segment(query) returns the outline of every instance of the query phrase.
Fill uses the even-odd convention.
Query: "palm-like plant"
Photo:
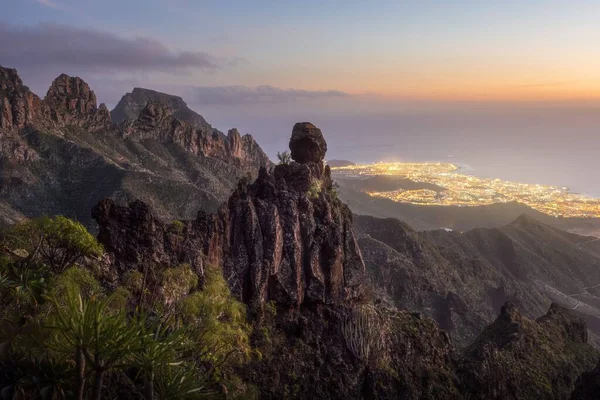
[[[214,398],[215,394],[200,384],[197,375],[197,366],[184,364],[180,366],[167,366],[157,378],[155,384],[159,400],[175,399],[179,400],[196,399],[207,399]]]
[[[159,322],[148,323],[148,319],[145,314],[141,314],[136,320],[138,326],[139,336],[139,347],[137,351],[131,354],[132,364],[138,368],[143,375],[144,379],[144,395],[147,400],[152,400],[154,396],[155,376],[159,374],[166,368],[182,365],[178,358],[186,346],[186,339],[182,330],[171,331],[168,327]]]
[[[53,324],[49,326],[55,333],[52,341],[55,350],[68,354],[73,355],[76,367],[76,399],[83,399],[86,376],[86,364],[94,374],[94,384],[92,394],[92,399],[100,399],[101,395],[104,375],[110,369],[120,367],[137,348],[139,329],[136,324],[129,324],[125,314],[122,310],[111,310],[112,297],[100,299],[94,297],[88,300],[84,301],[79,293],[71,288],[66,297],[66,304],[62,304],[54,297],[47,299],[52,303],[54,312],[52,318]]]

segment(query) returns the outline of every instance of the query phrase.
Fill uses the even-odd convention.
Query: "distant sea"
[[[546,184],[566,187],[573,192],[600,198],[600,120],[593,131],[581,128],[547,130],[534,126],[527,130],[523,129],[505,132],[490,128],[486,131],[445,131],[441,128],[433,130],[408,130],[397,133],[384,130],[380,135],[375,130],[365,135],[354,135],[353,140],[349,140],[342,135],[337,135],[329,140],[331,152],[329,158],[346,159],[357,162],[398,161],[431,161],[446,162],[461,165],[463,172],[485,178],[495,178],[526,183]]]
[[[470,104],[456,105],[452,109],[432,108],[425,105],[421,108],[399,107],[397,112],[389,114],[361,111],[329,115],[323,112],[299,110],[286,114],[270,113],[260,116],[244,115],[235,120],[227,113],[227,122],[221,123],[225,127],[237,126],[244,132],[251,132],[270,157],[287,148],[293,122],[310,121],[322,129],[328,144],[327,158],[348,160],[363,163],[382,161],[430,161],[449,162],[463,165],[466,172],[482,177],[488,177],[527,183],[534,183],[564,186],[577,193],[600,197],[600,101],[587,104],[546,104],[536,105],[516,104],[504,106]]]

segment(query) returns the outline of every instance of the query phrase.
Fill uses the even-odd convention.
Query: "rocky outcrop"
[[[323,161],[302,164],[278,165],[272,174],[262,168],[256,181],[252,185],[243,180],[227,203],[214,215],[200,213],[195,221],[185,222],[181,240],[196,249],[201,249],[207,261],[221,265],[234,293],[247,302],[261,304],[269,300],[292,306],[308,303],[330,304],[359,299],[362,294],[365,275],[364,264],[352,227],[352,217],[348,207],[340,202],[333,191],[328,168],[324,168]],[[167,246],[168,229],[140,203],[134,203],[128,207],[120,207],[108,200],[100,203],[94,210],[93,215],[100,228],[99,237],[109,251],[114,253],[122,268],[137,267],[144,262],[162,263],[185,259],[194,262],[197,269],[202,269],[198,256],[172,257],[177,252],[171,245]],[[161,121],[164,116],[159,106],[152,115],[151,121]],[[149,103],[142,115],[148,116],[155,103]]]
[[[52,127],[75,126],[98,129],[105,128],[110,125],[110,115],[105,105],[101,105],[98,109],[96,96],[87,83],[78,77],[71,77],[65,74],[62,74],[54,80],[43,101],[44,109],[48,122]]]
[[[103,104],[98,108],[95,94],[83,80],[77,77],[70,77],[64,74],[55,79],[48,91],[46,97],[42,100],[24,85],[18,75],[16,70],[0,67],[0,129],[5,130],[21,129],[28,125],[33,125],[49,129],[72,125],[84,127],[89,130],[106,129],[110,124],[110,116],[107,108]]]
[[[41,109],[41,101],[39,97],[30,91],[28,87],[24,86],[15,69],[9,69],[0,66],[0,130],[7,130],[20,129],[36,121],[39,117]]]
[[[224,272],[242,298],[262,301],[273,299],[279,303],[299,305],[305,302],[330,303],[355,300],[361,296],[365,277],[364,265],[352,226],[352,216],[347,206],[341,203],[333,193],[331,179],[321,163],[280,165],[276,166],[273,174],[268,174],[264,168],[254,184],[246,186],[242,184],[232,196],[222,214],[229,227],[229,250],[232,256],[224,263]]]
[[[187,262],[201,276],[203,272],[203,254],[205,249],[203,239],[208,232],[202,229],[197,229],[193,222],[185,222],[178,221],[168,225],[155,216],[148,205],[141,201],[135,201],[126,206],[118,205],[113,200],[104,199],[92,210],[92,215],[100,227],[98,238],[113,259],[113,265],[120,274],[134,268],[142,270],[146,268],[157,269],[176,266]]]

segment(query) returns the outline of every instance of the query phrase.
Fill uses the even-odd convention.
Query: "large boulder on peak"
[[[309,122],[295,123],[289,145],[292,159],[297,162],[302,164],[307,163],[318,163],[323,161],[327,150],[327,144],[320,129],[311,123]]]
[[[282,180],[285,181],[289,189],[302,193],[309,191],[327,191],[332,189],[333,183],[331,175],[330,167],[325,165],[324,158],[327,148],[327,144],[320,129],[308,122],[295,124],[289,144],[292,158],[295,161],[288,163],[281,163],[276,166],[273,173],[276,181]]]

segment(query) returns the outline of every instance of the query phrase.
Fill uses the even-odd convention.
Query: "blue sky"
[[[600,42],[600,3],[593,1],[431,1],[273,1],[111,0],[105,1],[79,0],[5,0],[4,11],[0,19],[14,28],[54,24],[112,34],[126,40],[142,37],[156,40],[173,52],[204,52],[218,59],[229,66],[209,73],[191,68],[181,73],[143,79],[162,84],[171,84],[271,86],[309,90],[339,90],[355,94],[372,93],[395,97],[438,99],[555,99],[596,97],[600,84],[600,52],[594,44]]]
[[[137,85],[178,94],[222,131],[234,127],[253,133],[271,156],[286,145],[292,123],[308,119],[325,129],[333,156],[371,161],[383,158],[415,159],[457,157],[491,174],[504,174],[509,178],[518,178],[526,171],[534,171],[527,179],[568,185],[577,172],[568,168],[590,159],[587,149],[600,147],[600,23],[600,2],[583,0],[473,1],[299,1],[87,0],[0,0],[0,65],[17,68],[25,83],[42,97],[53,78],[62,72],[83,77],[94,89],[100,101],[113,107],[122,95]],[[539,149],[553,154],[544,164]]]

